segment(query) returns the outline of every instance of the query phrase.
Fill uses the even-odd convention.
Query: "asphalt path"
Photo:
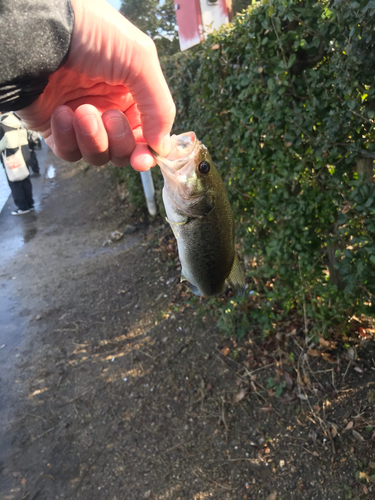
[[[0,276],[0,419],[1,425],[6,425],[13,411],[17,406],[17,397],[14,396],[11,382],[14,378],[16,366],[19,360],[19,352],[27,344],[30,316],[20,314],[18,297],[25,292],[20,284],[20,275],[9,276],[9,266],[14,263],[15,259],[27,259],[28,255],[20,251],[22,247],[34,238],[38,231],[38,215],[42,209],[43,199],[50,193],[54,186],[54,163],[57,159],[44,143],[42,149],[37,151],[41,175],[37,177],[31,176],[35,206],[36,211],[20,216],[12,216],[11,212],[16,208],[10,194],[0,212],[0,253],[1,257]],[[8,448],[4,442],[0,449],[0,461],[6,458],[2,455]],[[2,194],[7,193],[3,185]]]

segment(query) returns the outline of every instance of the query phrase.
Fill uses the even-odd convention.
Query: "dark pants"
[[[8,180],[8,183],[10,187],[14,201],[17,207],[21,210],[28,210],[34,206],[34,202],[32,194],[32,185],[30,179],[30,175],[27,178],[21,181],[12,182]]]
[[[27,166],[34,172],[32,173],[39,173],[40,169],[39,170],[39,165],[38,160],[36,154],[34,150],[30,149],[30,158],[27,162]]]

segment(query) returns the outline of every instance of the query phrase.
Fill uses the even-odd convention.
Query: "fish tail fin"
[[[192,292],[193,293],[197,296],[203,296],[202,292],[194,285],[190,283],[190,288]]]
[[[238,295],[243,295],[245,287],[245,281],[243,271],[241,267],[240,263],[236,255],[235,255],[230,273],[227,279],[230,286],[235,290]]]

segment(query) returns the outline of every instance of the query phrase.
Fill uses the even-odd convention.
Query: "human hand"
[[[175,106],[161,70],[155,46],[152,40],[128,21],[104,0],[71,0],[75,16],[74,26],[68,60],[61,68],[51,75],[44,91],[35,102],[17,113],[25,122],[28,128],[39,131],[56,155],[65,160],[73,162],[82,158],[93,165],[102,165],[110,161],[115,165],[121,167],[131,164],[137,171],[147,170],[156,164],[147,145],[163,156],[167,156],[170,149],[169,135],[175,115]]]

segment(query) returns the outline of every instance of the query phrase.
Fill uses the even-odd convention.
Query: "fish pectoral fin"
[[[165,218],[166,220],[171,226],[173,229],[173,226],[180,226],[184,225],[188,222],[188,218],[186,218],[186,220],[180,222],[176,222],[170,221],[167,217]]]
[[[184,282],[188,281],[186,277],[185,278],[184,273],[182,270],[181,275],[180,282]]]
[[[203,295],[199,289],[194,285],[190,283],[190,288],[192,292],[193,293],[197,296],[203,296]]]
[[[235,290],[238,295],[242,295],[244,293],[245,285],[244,275],[239,261],[236,254],[235,255],[230,273],[228,277],[227,276],[227,281],[231,287]]]

